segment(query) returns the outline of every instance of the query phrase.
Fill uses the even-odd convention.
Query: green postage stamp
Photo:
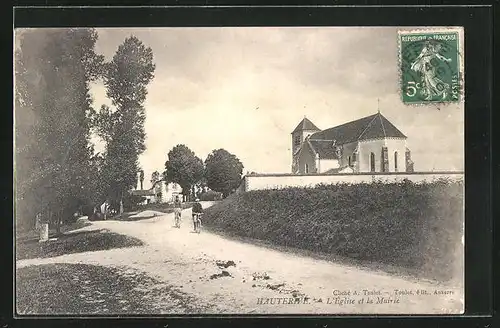
[[[457,102],[461,101],[463,84],[463,73],[461,33],[461,29],[447,29],[434,30],[398,31],[400,76],[400,89],[403,103],[408,104],[442,103]]]

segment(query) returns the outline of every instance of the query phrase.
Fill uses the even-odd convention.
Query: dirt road
[[[360,314],[440,314],[461,313],[463,309],[463,291],[458,288],[436,285],[426,282],[411,281],[393,276],[288,253],[229,239],[204,231],[200,234],[192,233],[191,210],[184,210],[181,229],[173,228],[173,214],[166,214],[148,219],[127,222],[111,221],[101,221],[83,229],[104,229],[138,238],[145,242],[147,246],[66,255],[54,258],[17,261],[18,267],[34,264],[55,263],[79,263],[118,267],[123,266],[139,270],[162,281],[183,293],[195,297],[200,303],[209,304],[207,313],[244,314],[337,314],[341,313]]]

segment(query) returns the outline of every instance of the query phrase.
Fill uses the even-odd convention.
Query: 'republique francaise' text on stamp
[[[460,35],[457,30],[443,31],[422,30],[418,31],[400,31],[398,34],[401,77],[400,84],[402,101],[406,104],[439,103],[456,102],[460,101],[461,93],[462,64],[460,54]]]

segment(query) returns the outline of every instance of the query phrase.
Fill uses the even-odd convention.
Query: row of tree
[[[174,147],[168,154],[168,159],[165,164],[165,170],[162,175],[157,171],[153,172],[151,180],[152,184],[162,179],[168,182],[173,182],[179,184],[183,190],[183,195],[195,195],[195,187],[207,187],[214,191],[222,193],[223,197],[226,197],[238,187],[241,181],[243,169],[243,165],[239,159],[234,155],[223,149],[213,150],[208,156],[204,162],[190,149],[185,144],[181,144]]]
[[[144,124],[145,116],[143,104],[147,95],[146,86],[152,80],[155,67],[152,50],[144,46],[140,40],[132,36],[123,41],[111,60],[107,63],[104,57],[96,52],[95,47],[98,36],[94,29],[67,29],[25,30],[20,37],[15,57],[15,208],[18,226],[33,225],[36,214],[41,213],[43,219],[59,223],[77,210],[92,207],[101,203],[108,197],[110,202],[117,202],[127,195],[127,191],[135,184],[138,167],[138,157],[145,149],[144,141],[145,137]],[[112,108],[103,105],[99,112],[93,108],[89,85],[99,79],[106,87],[107,95],[112,101]],[[90,137],[93,131],[105,142],[105,151],[96,155]]]
[[[106,95],[112,102],[113,108],[103,105],[99,111],[92,114],[95,133],[105,142],[106,150],[101,159],[102,164],[97,177],[100,183],[99,195],[104,195],[110,204],[115,208],[123,208],[117,204],[122,202],[129,203],[131,199],[128,191],[135,186],[137,179],[137,172],[142,172],[139,167],[139,155],[145,151],[145,136],[144,123],[146,118],[144,104],[147,94],[147,86],[154,76],[155,65],[153,61],[152,49],[147,47],[137,38],[133,36],[128,38],[119,47],[111,62],[106,65],[104,80],[104,84],[107,90]]]

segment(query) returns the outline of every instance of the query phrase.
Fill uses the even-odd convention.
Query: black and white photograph
[[[14,144],[15,312],[17,316],[214,315],[464,314],[464,217],[465,213],[464,114],[464,29],[448,26],[336,27],[175,27],[16,28],[14,34]]]

